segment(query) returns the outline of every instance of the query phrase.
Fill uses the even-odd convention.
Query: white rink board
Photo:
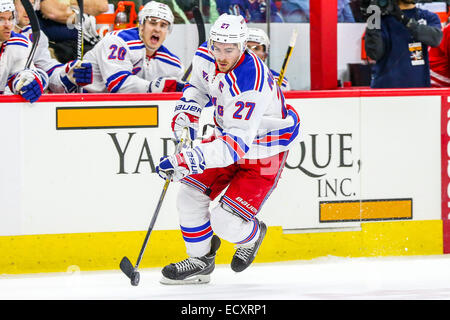
[[[0,235],[22,235],[146,230],[162,190],[163,182],[151,169],[145,145],[148,146],[155,167],[163,154],[164,138],[171,138],[170,124],[173,101],[83,102],[44,102],[33,105],[18,103],[4,103],[0,102],[0,134],[2,155],[0,159]],[[330,228],[358,227],[360,222],[319,223],[319,201],[413,198],[413,220],[440,220],[440,96],[411,97],[369,97],[288,99],[300,115],[302,123],[301,140],[291,151],[279,184],[259,214],[268,225],[281,226],[285,229],[316,229],[325,231]],[[84,106],[159,105],[159,128],[56,130],[56,107]],[[155,230],[179,229],[175,203],[178,184],[171,184],[156,224]],[[120,173],[120,157],[114,142],[115,138],[123,151],[129,139],[129,144],[123,157],[124,173]],[[327,181],[338,186],[335,193],[323,188]],[[168,142],[168,152],[173,153],[173,144]],[[208,109],[205,115],[211,115],[212,109]]]

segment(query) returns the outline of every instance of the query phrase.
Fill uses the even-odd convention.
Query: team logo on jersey
[[[230,25],[231,24],[223,23],[221,27],[223,29],[228,29],[228,28]]]
[[[221,93],[222,93],[224,85],[224,84],[221,80],[219,83],[219,89]]]
[[[208,73],[207,73],[204,71],[202,71],[202,75],[205,80],[208,81]]]

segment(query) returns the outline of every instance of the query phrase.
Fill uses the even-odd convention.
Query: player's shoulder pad
[[[215,63],[215,59],[209,51],[207,43],[207,41],[205,41],[205,42],[201,44],[195,53],[195,56],[197,56],[205,60],[210,62]]]
[[[164,46],[162,44],[155,53],[154,58],[160,61],[178,68],[182,68],[183,67],[181,62],[179,58],[168,49]]]
[[[139,35],[139,31],[137,27],[133,28],[132,28],[115,31],[112,32],[108,35],[113,38],[111,39],[118,38],[124,42],[125,42],[129,50],[139,50],[145,48],[145,46],[141,39]]]
[[[232,71],[228,72],[225,78],[230,87],[230,92],[233,97],[247,91],[251,91],[252,90],[261,92],[263,88],[264,82],[267,75],[265,74],[264,65],[261,59],[256,56],[253,52],[246,50],[246,51],[236,67]]]
[[[20,33],[11,32],[11,36],[9,40],[7,41],[6,46],[14,45],[21,46],[28,48],[30,44],[30,42],[25,35],[19,34]]]

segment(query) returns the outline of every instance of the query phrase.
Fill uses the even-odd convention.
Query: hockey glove
[[[83,34],[84,40],[85,40],[90,44],[94,46],[96,44],[101,40],[101,38],[97,32],[96,17],[85,13],[84,12],[83,19]],[[79,28],[79,26],[77,23],[77,27]]]
[[[199,128],[199,120],[201,113],[202,109],[199,104],[192,100],[186,102],[183,97],[175,106],[174,115],[171,125],[172,129],[177,140],[181,139],[183,128],[188,127],[189,129],[189,137],[191,141],[195,140],[197,136],[197,132]]]
[[[194,148],[195,149],[189,148],[185,149],[181,152],[175,155],[164,157],[160,159],[160,164],[156,167],[156,171],[161,178],[166,179],[171,176],[172,181],[176,182],[191,174],[199,174],[203,172],[205,168],[205,163],[204,158],[202,153],[198,147]]]
[[[176,79],[160,77],[152,81],[151,80],[148,91],[150,93],[172,92],[181,92],[184,86],[184,83],[178,82]]]
[[[10,87],[11,91],[15,94],[19,94],[25,99],[31,103],[36,102],[44,92],[47,87],[48,81],[48,77],[46,73],[41,70],[37,69],[27,69],[19,72],[14,76],[10,80]]]
[[[93,73],[92,64],[88,62],[84,62],[80,60],[74,60],[66,63],[64,71],[60,73],[60,78],[63,85],[67,93],[74,92],[77,86],[84,86],[92,83],[93,79]]]

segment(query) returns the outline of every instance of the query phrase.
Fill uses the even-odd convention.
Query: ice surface
[[[170,286],[159,284],[160,268],[140,269],[141,279],[138,287],[131,286],[129,280],[121,271],[89,272],[80,271],[52,274],[8,275],[0,275],[0,300],[35,300],[163,300],[270,300],[342,300],[358,300],[362,299],[379,300],[412,300],[421,299],[445,300],[450,299],[450,255],[431,256],[362,258],[349,258],[327,257],[311,260],[275,263],[256,263],[241,273],[234,273],[228,265],[217,265],[210,284],[196,285]]]

